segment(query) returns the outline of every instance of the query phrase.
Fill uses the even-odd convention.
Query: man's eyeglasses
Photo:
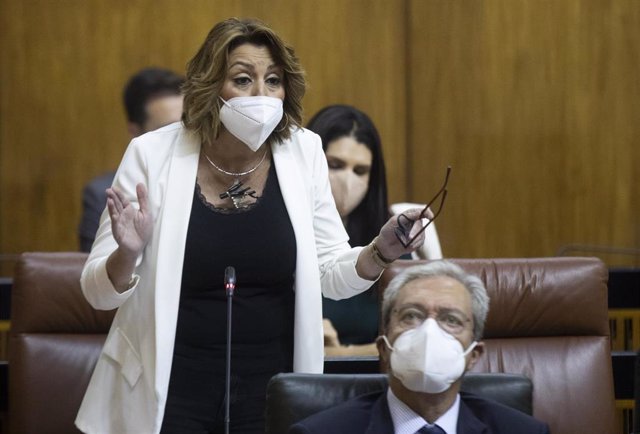
[[[404,213],[399,214],[397,218],[397,226],[395,229],[395,235],[402,245],[406,248],[413,244],[413,243],[439,215],[442,209],[447,193],[447,186],[451,170],[451,166],[448,165],[444,182],[441,188],[431,200],[429,201],[421,212],[417,220],[423,219],[427,213],[428,209],[439,199],[440,200],[438,208],[433,213],[433,217],[427,221],[427,222],[414,236],[410,238],[410,233],[415,221],[406,216]]]
[[[456,309],[440,309],[433,316],[424,311],[415,307],[407,307],[398,310],[394,309],[398,323],[404,328],[410,329],[419,327],[425,322],[427,318],[432,317],[436,320],[441,329],[453,335],[457,335],[464,331],[467,323],[471,323],[471,320],[461,312]]]

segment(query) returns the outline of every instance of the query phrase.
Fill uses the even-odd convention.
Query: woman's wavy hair
[[[283,83],[286,94],[283,103],[284,117],[266,141],[270,145],[290,138],[293,127],[302,127],[302,101],[306,88],[305,74],[292,47],[288,45],[271,29],[259,20],[231,18],[216,24],[208,34],[203,44],[187,66],[186,80],[182,88],[184,95],[184,110],[182,119],[186,128],[198,135],[202,143],[207,143],[219,136],[221,124],[219,114],[222,102],[218,99],[227,74],[229,55],[232,50],[242,44],[247,43],[268,48],[275,63],[284,69]]]
[[[354,107],[347,105],[331,105],[322,109],[309,120],[306,128],[320,135],[325,152],[330,143],[344,137],[353,137],[357,142],[365,145],[372,152],[372,162],[367,193],[361,202],[348,216],[346,228],[349,236],[351,245],[364,245],[369,243],[378,233],[389,217],[386,176],[381,140],[377,130],[372,121],[365,113]]]

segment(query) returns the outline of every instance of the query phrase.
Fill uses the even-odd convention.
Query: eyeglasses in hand
[[[413,244],[413,243],[439,215],[442,209],[447,193],[447,186],[451,170],[451,166],[448,165],[444,182],[441,188],[431,200],[426,205],[416,220],[413,220],[408,217],[403,213],[399,214],[397,218],[397,226],[395,229],[395,234],[400,243],[406,248]],[[421,229],[409,239],[411,229],[416,221],[427,217],[425,217],[431,205],[435,203],[440,198],[439,206],[433,215]]]

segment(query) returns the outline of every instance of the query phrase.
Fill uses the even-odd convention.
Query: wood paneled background
[[[307,119],[325,104],[352,103],[370,114],[381,132],[385,149],[391,200],[426,201],[437,189],[449,163],[453,168],[449,194],[438,228],[446,257],[518,257],[554,255],[563,245],[580,244],[640,249],[640,191],[640,0],[523,0],[455,1],[433,0],[271,0],[0,0],[0,253],[76,250],[82,186],[88,179],[116,167],[128,140],[121,98],[122,87],[131,74],[148,65],[165,66],[181,72],[214,23],[229,16],[255,16],[267,22],[294,46],[308,74],[310,87],[304,101]],[[596,254],[612,265],[640,265],[638,256]]]

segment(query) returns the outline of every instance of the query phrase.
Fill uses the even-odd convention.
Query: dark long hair
[[[367,193],[360,204],[351,212],[347,219],[347,232],[350,238],[351,245],[366,245],[377,235],[389,216],[385,170],[381,142],[378,132],[370,118],[366,114],[352,106],[344,105],[332,105],[324,108],[314,115],[308,123],[307,128],[320,136],[325,150],[331,142],[341,138],[351,136],[359,143],[366,145],[372,153],[372,164]]]

